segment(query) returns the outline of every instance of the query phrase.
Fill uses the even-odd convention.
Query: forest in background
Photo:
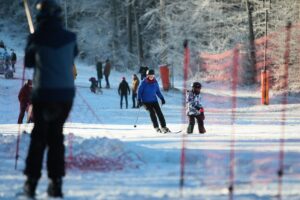
[[[190,76],[208,76],[208,73],[201,73],[201,61],[199,57],[200,52],[216,54],[232,49],[238,44],[242,44],[244,53],[247,62],[243,62],[243,67],[247,73],[243,84],[253,84],[255,60],[253,45],[253,41],[265,36],[266,29],[268,33],[278,33],[282,35],[276,39],[278,52],[268,51],[268,55],[278,58],[273,64],[268,67],[273,67],[273,80],[276,84],[283,77],[282,73],[285,60],[284,56],[286,36],[282,30],[289,22],[296,26],[299,21],[300,15],[300,1],[296,0],[191,0],[184,1],[172,0],[56,0],[61,3],[64,13],[67,28],[77,33],[80,51],[80,58],[89,64],[93,64],[96,55],[103,61],[109,57],[117,71],[129,69],[137,71],[140,65],[146,65],[156,68],[161,64],[168,64],[172,66],[177,74],[182,73],[183,59],[183,41],[187,39],[191,50],[191,65]],[[13,1],[0,0],[0,15],[12,18],[12,22],[19,27],[24,38],[28,33],[28,29],[22,2],[17,0]],[[300,85],[298,79],[300,73],[299,58],[300,52],[297,46],[299,42],[299,28],[295,27],[291,39],[291,48],[289,62],[289,84],[295,91],[300,91]],[[33,0],[28,0],[34,17],[35,12]],[[269,15],[266,19],[266,9]],[[281,89],[278,85],[273,88]]]

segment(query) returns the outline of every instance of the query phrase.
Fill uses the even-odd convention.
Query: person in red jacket
[[[22,124],[25,113],[25,112],[27,108],[30,104],[30,99],[32,88],[32,80],[29,79],[24,85],[21,89],[19,93],[18,97],[20,104],[20,111],[18,119],[18,124]]]

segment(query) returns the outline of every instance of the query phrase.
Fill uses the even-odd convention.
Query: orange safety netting
[[[270,73],[270,77],[274,77],[274,71],[278,72],[285,64],[286,57],[299,54],[299,50],[300,50],[296,44],[300,41],[300,34],[298,34],[300,26],[298,23],[289,27],[288,26],[280,28],[275,32],[269,33],[266,37],[264,36],[255,40],[254,42],[255,46],[255,57],[256,61],[254,69],[257,73],[255,77],[256,81],[260,83],[260,71],[266,67]],[[236,45],[236,47],[234,48],[217,54],[213,54],[205,52],[198,53],[201,61],[200,67],[202,72],[206,74],[204,80],[209,81],[226,81],[231,80],[232,75],[233,57],[233,53],[235,48],[239,48],[240,52],[238,58],[240,65],[238,71],[239,71],[238,75],[244,73],[246,67],[251,67],[250,64],[249,59],[245,52],[249,51],[242,45]],[[290,48],[287,55],[287,43],[291,43]],[[293,41],[295,44],[292,45]]]

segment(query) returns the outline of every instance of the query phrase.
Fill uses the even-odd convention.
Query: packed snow
[[[182,100],[182,77],[176,77],[175,90],[163,91],[166,101],[162,108],[169,128],[174,132],[181,131],[180,133],[160,134],[154,131],[147,112],[143,109],[133,109],[130,96],[128,109],[120,109],[117,87],[124,75],[130,84],[133,71],[118,72],[113,70],[110,77],[111,89],[102,89],[103,93],[95,94],[90,92],[88,79],[96,74],[95,66],[76,60],[78,75],[76,80],[77,92],[72,111],[64,128],[66,150],[67,174],[64,179],[63,188],[65,199],[74,200],[78,199],[95,200],[105,199],[118,200],[140,199],[144,200],[183,199],[195,200],[204,199],[217,200],[228,199],[249,200],[260,199],[264,200],[275,199],[300,200],[300,166],[299,162],[300,150],[299,144],[300,114],[299,96],[286,96],[271,93],[270,105],[261,105],[259,87],[238,87],[236,93],[231,90],[230,83],[203,83],[202,92],[205,110],[205,120],[206,134],[198,134],[196,127],[193,135],[186,135],[185,130],[187,125]],[[22,133],[31,131],[33,124],[16,124],[19,111],[18,93],[22,85],[23,59],[23,50],[25,41],[15,41],[0,32],[0,38],[4,40],[7,46],[16,49],[18,57],[14,79],[6,79],[0,74],[0,199],[7,200],[16,199],[16,193],[21,192],[25,177],[22,172],[31,135]],[[47,199],[47,172],[44,165],[43,174],[37,189],[37,199]],[[15,170],[15,159],[18,137],[20,135],[19,158]],[[25,79],[31,78],[33,71],[26,69]],[[231,197],[228,188],[232,180],[234,189]],[[283,166],[283,179],[278,178],[278,171]],[[180,184],[182,166],[184,166],[183,185]],[[185,156],[184,165],[180,162],[183,151]],[[233,107],[234,98],[238,107]],[[156,79],[161,83],[158,73]],[[286,97],[288,104],[283,103]],[[194,80],[188,80],[188,85]]]

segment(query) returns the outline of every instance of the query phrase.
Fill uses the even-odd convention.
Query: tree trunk
[[[113,28],[112,45],[112,57],[113,57],[111,61],[112,64],[115,61],[116,57],[117,46],[117,42],[118,38],[117,37],[118,35],[117,30],[118,32],[117,23],[117,4],[116,0],[112,0],[111,3],[112,1],[112,10],[113,24]]]
[[[256,50],[254,41],[255,39],[253,27],[252,13],[253,9],[252,5],[250,4],[248,0],[247,1],[247,6],[249,31],[249,38],[250,56],[250,67],[248,67],[247,66],[245,75],[244,80],[246,84],[253,84],[255,83],[256,73]]]
[[[138,59],[139,65],[140,67],[143,63],[144,54],[143,49],[142,36],[140,32],[139,14],[138,9],[139,11],[138,1],[135,1],[134,3],[134,7],[133,7],[135,23],[136,31],[137,46],[138,52]]]
[[[161,64],[167,64],[167,57],[166,40],[166,29],[164,21],[165,13],[165,0],[160,0],[160,27],[161,51],[160,60]]]
[[[128,50],[131,54],[133,52],[132,49],[132,13],[131,15],[132,6],[130,2],[130,0],[127,0],[127,28],[128,44]]]

